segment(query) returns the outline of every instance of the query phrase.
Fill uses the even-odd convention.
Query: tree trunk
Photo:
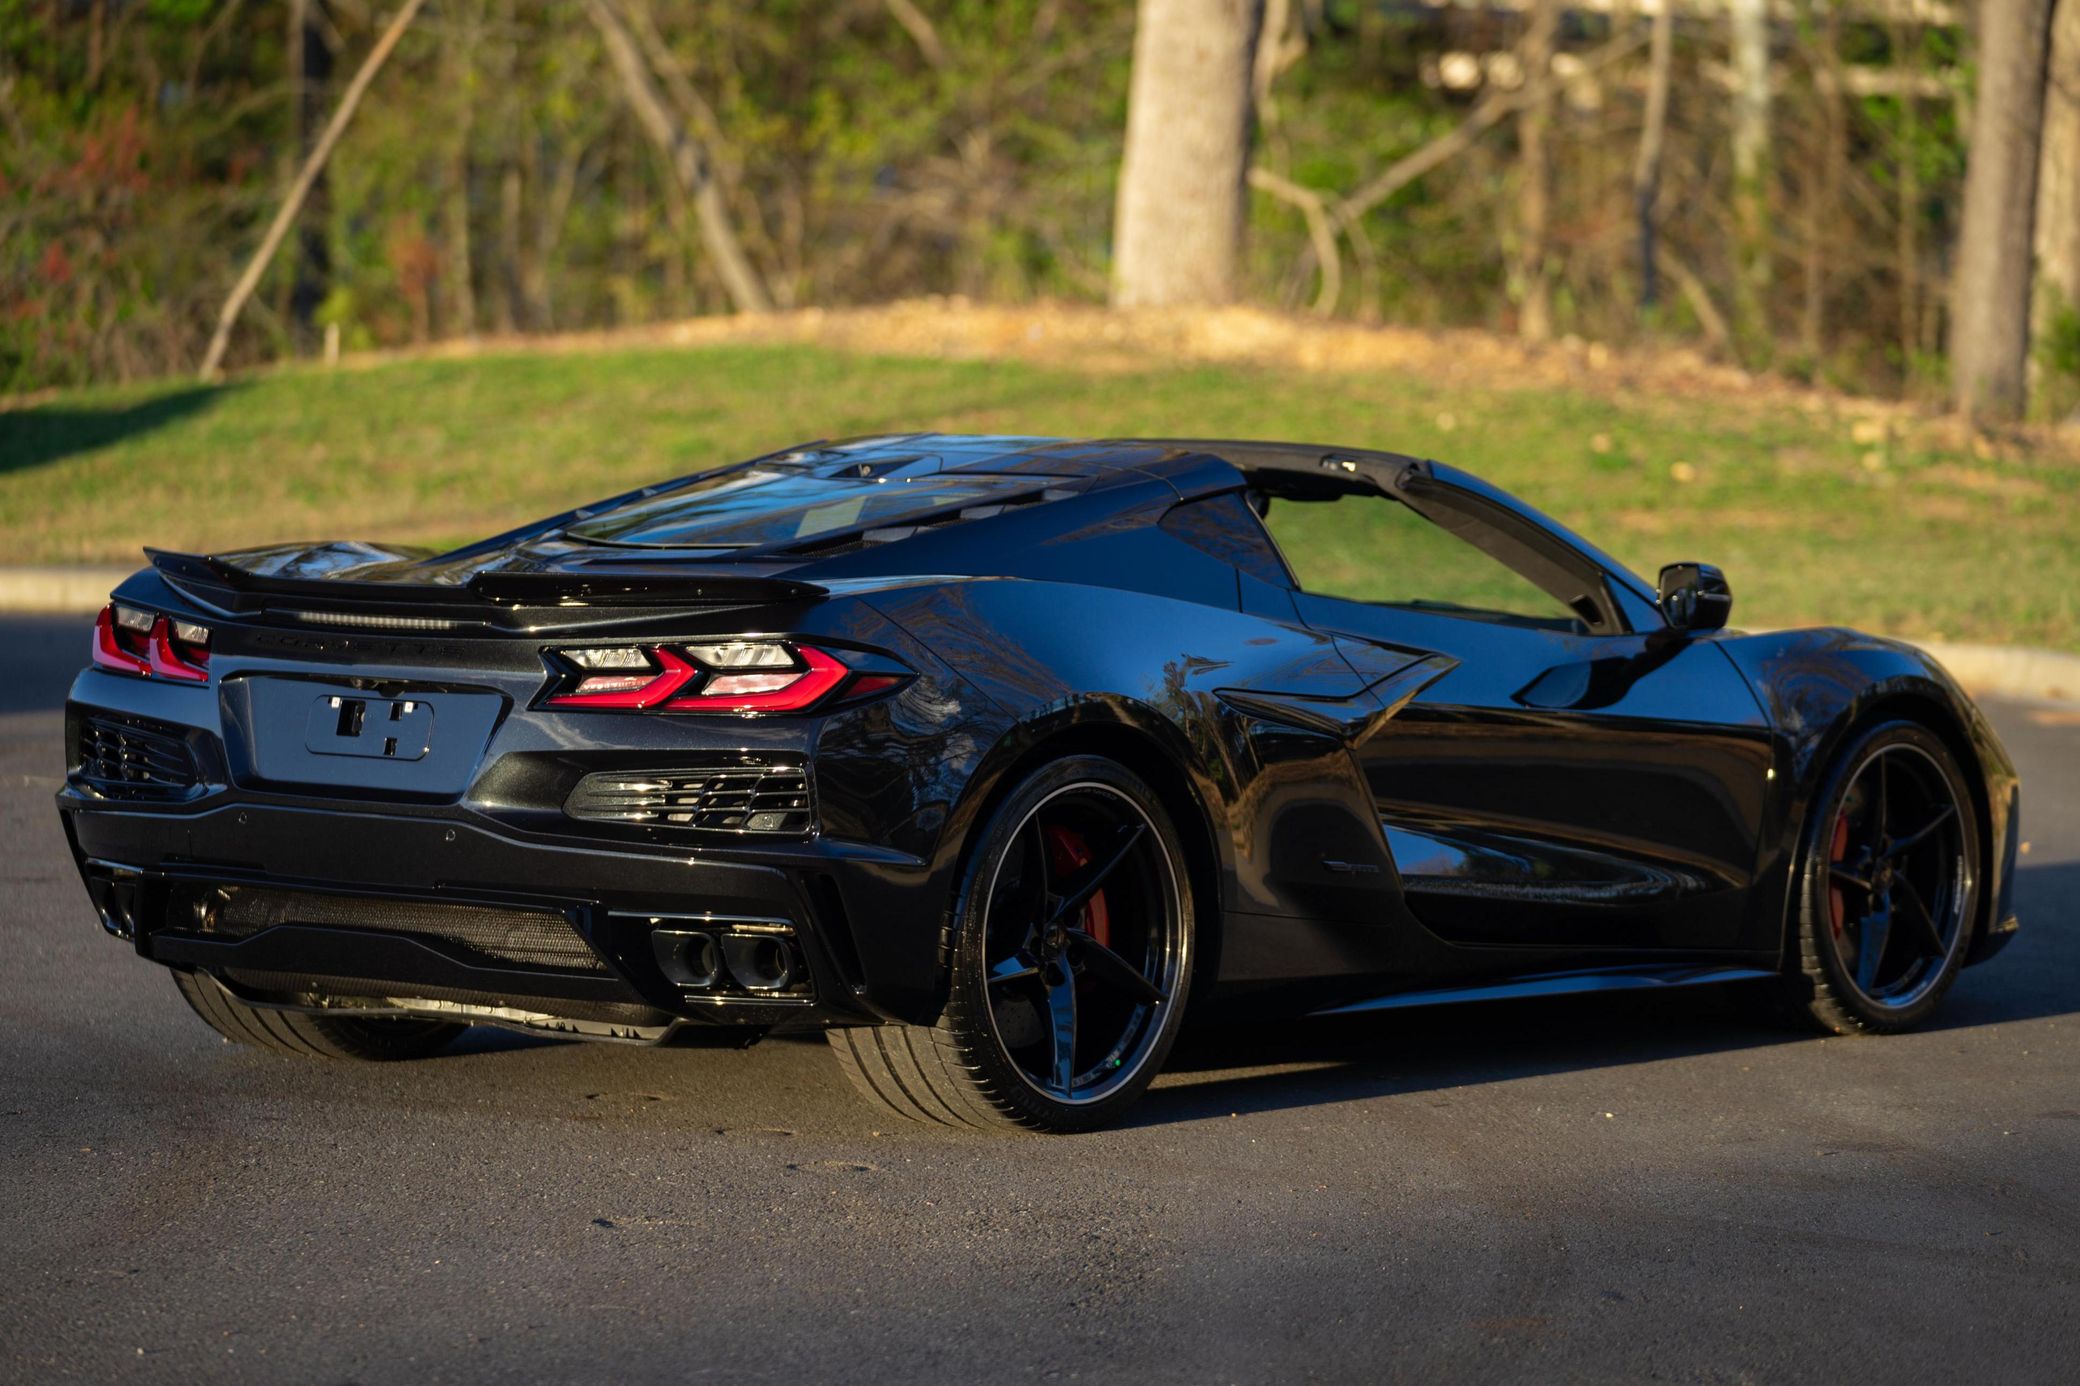
[[[523,221],[525,216],[522,174],[519,162],[509,157],[500,175],[500,216],[498,230],[500,295],[497,301],[497,330],[504,334],[525,330],[532,320],[525,293]]]
[[[1806,223],[1801,324],[1801,349],[1808,361],[1816,365],[1825,349],[1828,282],[1843,171],[1847,158],[1847,138],[1840,47],[1840,7],[1830,3],[1818,21],[1820,55],[1814,60],[1815,96],[1820,108],[1822,127],[1816,168],[1809,172],[1803,197]],[[1809,25],[1814,23],[1812,0],[1804,0],[1803,18]]]
[[[1979,64],[1952,299],[1951,351],[1953,402],[1969,419],[1995,421],[2020,419],[2027,400],[2026,368],[2030,336],[2031,263],[2049,34],[2050,0],[1986,0],[1979,8]]]
[[[324,0],[290,0],[286,35],[294,156],[299,164],[308,159],[314,139],[322,125],[334,59],[319,9]],[[289,304],[292,342],[299,352],[316,348],[315,315],[330,291],[329,190],[321,167],[298,214]]]
[[[2038,308],[2049,312],[2080,311],[2080,0],[2058,0],[2052,26],[2042,152],[2040,162],[2036,240],[2037,271],[2039,278]]]
[[[1525,341],[1544,342],[1553,336],[1547,259],[1552,181],[1550,138],[1554,107],[1551,73],[1559,20],[1559,0],[1534,0],[1522,46],[1526,83],[1530,98],[1519,123],[1520,184],[1519,195],[1519,244],[1514,276],[1519,297],[1519,334]]]
[[[619,15],[603,0],[584,0],[587,11],[600,32],[608,55],[621,78],[626,98],[654,144],[665,157],[673,177],[692,204],[703,245],[734,307],[740,312],[761,313],[771,311],[771,300],[744,252],[733,221],[713,175],[711,157],[699,140],[669,111],[651,71],[638,52],[634,39]]]
[[[524,330],[529,320],[522,286],[524,195],[520,150],[531,146],[533,136],[526,105],[516,80],[520,43],[516,22],[516,0],[500,0],[494,25],[498,36],[495,83],[501,154],[499,177],[499,217],[497,225],[496,280],[499,291],[493,302],[495,330],[505,335]]]
[[[234,325],[291,226],[370,85],[421,8],[425,0],[406,0],[380,37],[346,89],[327,126],[284,199],[261,244],[245,268],[223,306],[198,374],[204,382],[217,377]]]
[[[1900,115],[1896,185],[1896,253],[1899,288],[1899,348],[1903,366],[1910,380],[1920,351],[1921,287],[1919,230],[1922,216],[1919,171],[1920,124],[1918,98],[1910,86],[1899,98]],[[1892,25],[1893,68],[1911,80],[1919,75],[1921,33],[1903,20]]]
[[[1261,0],[1140,0],[1133,54],[1128,120],[1115,215],[1112,302],[1117,306],[1227,303],[1235,298],[1246,213],[1246,179],[1252,131],[1251,88]]]
[[[1642,310],[1652,309],[1658,301],[1658,278],[1655,247],[1656,214],[1666,127],[1672,59],[1673,7],[1663,2],[1653,17],[1646,102],[1634,174],[1634,199],[1640,250],[1640,302]]]
[[[1735,298],[1735,314],[1744,346],[1766,352],[1770,336],[1767,309],[1771,276],[1769,199],[1772,91],[1768,0],[1729,0],[1732,59],[1735,82],[1732,141],[1738,286]]]
[[[455,116],[445,200],[446,263],[443,278],[447,321],[443,324],[446,334],[474,337],[478,328],[474,289],[475,269],[471,222],[472,142],[475,120],[475,75],[480,17],[474,9],[457,6],[447,16],[451,25],[449,62],[458,108]]]

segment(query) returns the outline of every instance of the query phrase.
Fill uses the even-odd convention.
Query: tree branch
[[[725,140],[720,120],[713,107],[696,89],[656,24],[647,0],[624,0],[625,15],[650,64],[662,78],[666,89],[678,106],[682,115],[695,125],[716,168],[727,182],[734,182],[736,161]]]
[[[1405,187],[1470,148],[1489,129],[1540,99],[1543,89],[1540,83],[1528,82],[1516,91],[1485,96],[1459,125],[1404,156],[1350,194],[1328,205],[1329,216],[1344,229]],[[1589,75],[1634,52],[1646,42],[1647,34],[1635,32],[1612,39],[1585,58],[1579,75]]]
[[[1725,317],[1713,302],[1708,289],[1699,275],[1671,250],[1664,246],[1659,250],[1659,258],[1697,318],[1710,346],[1722,351],[1731,343],[1731,330]]]
[[[929,66],[942,71],[949,63],[944,46],[930,20],[912,0],[885,0],[886,7],[898,24],[908,33]]]
[[[204,382],[217,378],[232,329],[295,219],[317,177],[332,154],[368,88],[420,9],[425,0],[407,0],[378,40],[343,95],[327,127],[305,161],[260,245],[224,304],[198,374]]]
[[[1306,219],[1309,235],[1321,273],[1321,283],[1311,311],[1319,317],[1332,313],[1340,296],[1342,273],[1336,235],[1322,197],[1316,192],[1262,168],[1252,168],[1247,176],[1250,185],[1298,208]]]
[[[626,24],[606,0],[584,0],[585,8],[599,31],[608,55],[621,79],[629,105],[659,150],[684,193],[692,200],[703,244],[736,310],[748,313],[770,312],[771,302],[765,288],[748,261],[715,180],[706,148],[668,111],[651,70],[644,61]]]

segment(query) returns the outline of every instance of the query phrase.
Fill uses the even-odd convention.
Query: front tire
[[[271,1052],[305,1058],[370,1061],[398,1061],[425,1058],[445,1048],[468,1027],[462,1024],[405,1017],[359,1017],[274,1010],[245,1004],[208,973],[175,971],[172,976],[182,997],[198,1016],[229,1041]]]
[[[1073,756],[1046,765],[1023,780],[990,816],[975,841],[955,904],[949,1001],[935,1026],[895,1025],[826,1032],[844,1070],[873,1105],[910,1119],[990,1130],[1086,1131],[1114,1122],[1152,1082],[1175,1040],[1187,1000],[1195,919],[1186,858],[1176,831],[1154,790],[1125,767],[1097,756]]]
[[[1794,973],[1787,978],[1787,995],[1797,1011],[1831,1034],[1892,1033],[1917,1027],[1935,1010],[1960,971],[1977,913],[1981,847],[1974,804],[1956,760],[1940,739],[1918,723],[1891,720],[1862,732],[1839,754],[1810,813],[1795,882],[1799,907]]]

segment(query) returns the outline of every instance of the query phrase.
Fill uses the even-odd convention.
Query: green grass
[[[2068,461],[1982,459],[1921,444],[1855,442],[1845,420],[1753,399],[1631,398],[1494,384],[1479,389],[1412,378],[1202,367],[1096,374],[1019,363],[870,358],[799,347],[720,347],[403,362],[336,372],[296,369],[213,390],[182,386],[72,392],[0,419],[0,562],[132,561],[142,544],[203,551],[269,541],[344,537],[440,544],[459,542],[593,497],[814,437],[899,429],[1278,437],[1391,448],[1453,461],[1517,492],[1647,573],[1676,558],[1718,562],[1730,575],[1741,625],[1840,622],[1910,636],[2080,646],[2080,470]],[[1354,592],[1397,595],[1396,549],[1384,529],[1337,506],[1274,517],[1299,566]]]

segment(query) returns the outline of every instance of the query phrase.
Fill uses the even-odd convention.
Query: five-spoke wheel
[[[1806,837],[1800,961],[1807,1009],[1828,1028],[1838,1032],[1906,1029],[1925,1016],[1953,980],[1962,960],[1973,919],[1979,848],[1973,805],[1952,756],[1939,740],[1915,723],[1893,722],[1872,728],[1842,754],[1815,809]]]
[[[952,995],[937,1027],[892,1026],[831,1032],[832,1044],[864,1093],[906,1115],[959,1124],[1079,1130],[1103,1124],[1146,1088],[1173,1042],[1191,971],[1192,913],[1186,859],[1160,799],[1141,779],[1111,760],[1071,756],[1041,768],[1013,790],[982,829],[970,859],[955,919]]]
[[[989,1015],[999,1040],[1027,1081],[1057,1102],[1082,1103],[1099,1099],[1133,1077],[1159,1031],[1159,1009],[1169,1001],[1185,962],[1185,937],[1176,925],[1178,886],[1174,865],[1165,855],[1146,811],[1117,786],[1093,780],[1060,788],[1032,810],[1014,833],[1014,848],[997,865],[985,926]]]

